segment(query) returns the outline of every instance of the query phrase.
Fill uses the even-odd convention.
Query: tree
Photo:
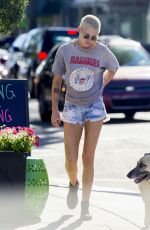
[[[19,23],[23,17],[24,16],[24,12],[28,3],[28,0],[0,0],[0,33],[6,34],[12,31]]]

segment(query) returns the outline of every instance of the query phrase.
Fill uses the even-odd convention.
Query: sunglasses
[[[90,36],[89,34],[85,34],[84,36],[83,34],[83,38],[87,40],[88,39],[93,40],[91,41],[96,41],[98,38],[97,34],[96,36]]]

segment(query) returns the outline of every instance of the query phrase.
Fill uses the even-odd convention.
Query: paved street
[[[132,180],[130,180],[125,176],[128,172],[136,163],[139,158],[145,153],[150,151],[149,133],[150,127],[150,113],[137,113],[134,120],[132,122],[128,122],[124,119],[122,114],[111,114],[111,118],[110,122],[106,123],[103,127],[96,151],[95,166],[95,173],[94,188],[99,187],[99,186],[104,188],[107,187],[119,190],[124,189],[132,191],[138,191],[137,187]],[[36,100],[30,100],[30,119],[31,125],[38,133],[40,137],[40,146],[38,149],[34,149],[32,155],[35,157],[42,157],[45,161],[48,171],[51,184],[68,184],[68,179],[65,172],[64,167],[64,156],[63,133],[63,127],[58,128],[54,128],[48,123],[42,123],[41,124],[37,106],[38,105]],[[80,146],[79,169],[79,179],[81,179],[82,164],[81,163],[81,150],[83,142],[83,137]]]
[[[96,152],[95,169],[95,178],[90,201],[90,211],[92,215],[92,220],[90,221],[83,220],[80,216],[80,203],[82,195],[82,184],[80,184],[79,193],[79,202],[75,210],[68,209],[66,202],[66,197],[68,193],[68,179],[65,172],[64,165],[63,126],[57,129],[52,127],[49,123],[40,122],[40,120],[38,112],[37,101],[33,100],[30,100],[30,119],[31,127],[34,128],[40,137],[40,147],[32,151],[32,156],[35,158],[43,158],[48,171],[50,185],[49,188],[49,195],[45,205],[39,218],[35,221],[31,219],[28,223],[24,218],[22,222],[12,224],[7,221],[0,223],[0,230],[76,230],[74,229],[82,230],[134,230],[148,230],[148,228],[144,228],[144,204],[139,193],[138,187],[134,183],[132,180],[127,179],[126,175],[131,168],[135,165],[137,160],[146,152],[149,152],[150,147],[149,138],[149,133],[150,123],[149,118],[150,113],[137,113],[134,120],[132,122],[128,122],[118,115],[111,115],[111,119],[109,123],[105,124],[103,128]],[[79,180],[81,181],[82,164],[81,163],[81,152],[80,150],[79,165]],[[80,149],[81,150],[83,143],[83,137],[82,139]],[[17,217],[20,215],[17,212]]]

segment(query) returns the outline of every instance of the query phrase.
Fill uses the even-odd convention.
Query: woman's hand
[[[55,127],[59,127],[61,122],[60,115],[59,111],[57,110],[52,112],[51,120],[51,124]]]

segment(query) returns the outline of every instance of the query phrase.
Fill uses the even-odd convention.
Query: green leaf
[[[24,16],[24,12],[27,6],[28,2],[28,0],[0,0],[0,33],[5,34],[6,34],[12,31],[15,27],[19,25],[20,22]]]

